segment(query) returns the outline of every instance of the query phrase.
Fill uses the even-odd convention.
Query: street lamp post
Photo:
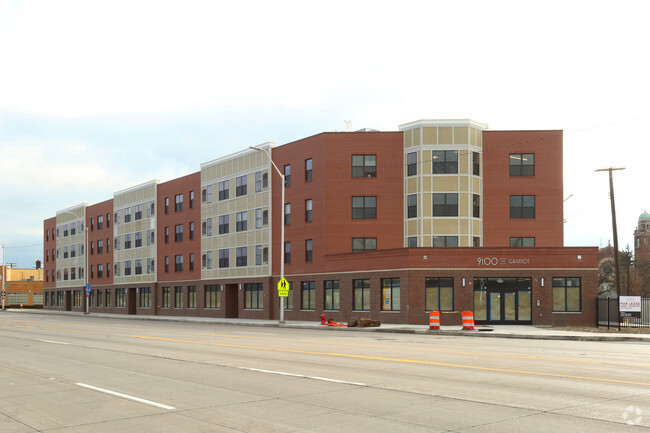
[[[285,221],[285,208],[284,204],[285,200],[285,176],[276,165],[269,154],[266,149],[261,149],[257,147],[249,146],[252,149],[264,152],[275,169],[278,173],[281,179],[281,252],[280,263],[281,269],[280,274],[280,280],[284,279],[285,250],[284,242],[285,236],[284,219]],[[280,306],[280,318],[279,323],[284,325],[284,299],[281,299]]]
[[[2,249],[3,258],[2,259],[2,286],[0,289],[0,293],[2,293],[1,298],[3,299],[1,300],[2,306],[2,311],[6,310],[5,309],[5,299],[6,295],[5,282],[5,275],[6,271],[5,262],[5,248],[4,244],[0,244],[0,246]]]
[[[90,287],[88,281],[89,277],[88,275],[89,263],[88,240],[88,227],[85,220],[85,216],[83,217],[84,237],[84,254],[85,258],[84,277],[84,291],[87,291]],[[89,307],[90,293],[86,292],[86,306],[84,314],[89,314],[90,312]],[[79,218],[78,215],[68,211],[60,212],[72,215],[76,218]]]

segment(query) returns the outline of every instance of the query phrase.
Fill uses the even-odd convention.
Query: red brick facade
[[[285,203],[291,204],[290,224],[285,225],[285,242],[291,242],[291,257],[285,266],[285,277],[293,285],[284,319],[316,321],[321,313],[339,322],[364,317],[388,323],[428,323],[427,278],[442,278],[451,283],[453,305],[444,308],[443,324],[458,321],[459,311],[468,310],[485,315],[485,323],[508,323],[516,307],[512,322],[539,325],[594,325],[597,285],[597,248],[563,248],[562,131],[483,131],[483,248],[405,248],[404,137],[402,132],[323,133],[274,148],[271,156],[281,171],[290,164],[292,177],[285,191]],[[90,224],[89,241],[94,247],[89,258],[96,275],[90,279],[94,290],[126,290],[125,306],[94,306],[91,311],[143,314],[279,319],[279,302],[276,287],[280,273],[282,214],[280,181],[276,171],[271,168],[272,186],[271,275],[201,279],[201,172],[157,185],[156,256],[156,283],[114,285],[110,275],[96,276],[97,265],[112,263],[109,251],[96,252],[98,240],[112,240],[112,229],[96,227],[98,215],[112,215],[112,200],[87,207],[86,224]],[[513,155],[535,154],[534,176],[510,176],[509,165]],[[534,216],[514,219],[509,211],[512,196],[535,196]],[[352,177],[352,155],[372,155],[376,157],[376,176]],[[376,197],[375,217],[352,218],[352,197]],[[263,285],[261,308],[245,308],[252,284]],[[352,253],[352,238],[376,239],[377,250]],[[45,249],[50,251],[50,259],[44,266],[54,276],[56,239],[46,236]],[[535,238],[535,248],[509,248],[512,237]],[[57,289],[53,278],[45,283],[46,292],[73,292],[80,289]],[[216,289],[217,307],[206,308],[207,291]],[[84,310],[66,301],[65,305],[48,305],[44,308]],[[57,222],[52,218],[44,221],[44,229],[52,234]],[[140,295],[143,290],[152,292],[146,306],[141,303]],[[306,218],[306,200],[312,200],[311,221]],[[183,269],[176,269],[175,256],[183,256]],[[176,210],[176,197],[183,194],[182,209]],[[310,261],[306,253],[307,240],[313,246]],[[489,296],[490,308],[476,304]],[[182,240],[176,238],[176,226],[182,226]],[[175,289],[180,295],[181,304],[175,304]],[[311,173],[305,173],[308,159],[311,164]],[[190,254],[195,258],[190,270]],[[189,231],[193,222],[193,240]]]

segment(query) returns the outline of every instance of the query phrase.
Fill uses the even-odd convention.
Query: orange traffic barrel
[[[429,330],[440,330],[440,311],[431,311],[430,313]]]
[[[463,311],[462,314],[462,318],[463,330],[474,330],[474,319],[473,312],[471,311]]]

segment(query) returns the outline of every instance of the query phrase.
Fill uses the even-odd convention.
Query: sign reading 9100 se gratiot
[[[530,264],[530,258],[517,258],[495,257],[479,257],[476,259],[479,266],[486,266],[509,265],[526,265]]]

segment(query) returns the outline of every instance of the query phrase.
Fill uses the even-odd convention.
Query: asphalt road
[[[621,432],[650,431],[650,345],[643,343],[551,341],[354,332],[332,329],[314,330],[107,319],[92,317],[0,313],[0,432],[158,432],[480,432]]]

